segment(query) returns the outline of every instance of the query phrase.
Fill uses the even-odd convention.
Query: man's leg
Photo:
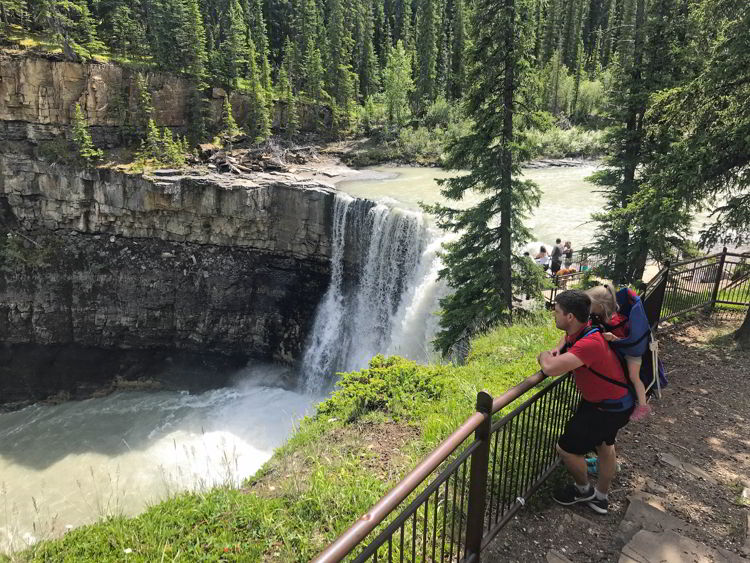
[[[588,474],[586,461],[584,456],[570,453],[562,449],[558,443],[556,449],[562,460],[565,466],[571,474],[574,480],[579,487],[585,487],[588,483]]]
[[[603,443],[596,447],[598,458],[598,479],[596,489],[603,494],[607,494],[611,483],[616,471],[616,457],[615,446]]]

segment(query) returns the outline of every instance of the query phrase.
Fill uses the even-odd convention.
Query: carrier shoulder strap
[[[632,391],[632,384],[622,382],[609,377],[597,371],[590,367],[586,366],[589,371],[595,375],[613,384],[627,389]],[[601,328],[597,326],[594,326],[589,329],[584,331],[574,340],[573,344],[565,344],[561,352],[562,353],[566,352],[578,341],[596,332],[601,332]],[[623,359],[615,352],[616,355],[620,361],[623,372],[627,379],[627,368]]]

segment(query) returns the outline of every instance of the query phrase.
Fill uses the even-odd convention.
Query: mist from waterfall
[[[441,265],[438,253],[442,242],[441,233],[428,225],[426,217],[422,213],[351,197],[345,194],[336,194],[332,235],[331,282],[317,310],[314,326],[302,362],[302,375],[306,392],[319,392],[332,382],[336,372],[356,370],[366,367],[371,357],[377,354],[397,354],[416,360],[427,361],[431,352],[430,342],[437,328],[438,299],[445,293],[444,284],[436,282]]]

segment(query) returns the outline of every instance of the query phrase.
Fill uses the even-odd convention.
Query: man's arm
[[[557,377],[584,365],[583,361],[573,354],[569,352],[562,354],[553,355],[552,351],[545,351],[540,353],[537,359],[542,370],[547,376],[553,377]]]

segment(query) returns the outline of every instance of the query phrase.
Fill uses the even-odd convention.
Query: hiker
[[[563,251],[563,247],[561,239],[557,238],[551,254],[551,271],[553,276],[556,276],[558,271],[561,269],[562,265]]]
[[[538,264],[542,266],[545,272],[549,268],[550,258],[544,245],[542,245],[538,254],[534,258]]]
[[[565,269],[570,269],[572,265],[573,261],[573,251],[571,241],[566,241],[563,248],[564,261],[564,265]]]
[[[604,330],[602,334],[603,338],[609,342],[616,342],[628,336],[629,330],[628,317],[620,314],[615,291],[612,284],[604,284],[590,289],[586,292],[591,300],[591,317],[596,319],[602,326]],[[637,400],[637,404],[629,420],[640,421],[650,414],[652,409],[647,402],[646,389],[640,377],[640,372],[642,357],[623,354],[627,367],[627,374],[635,390]]]
[[[634,398],[630,390],[619,357],[603,337],[600,329],[592,326],[589,319],[591,300],[585,292],[578,290],[568,290],[557,295],[555,305],[555,326],[565,332],[558,348],[540,353],[538,361],[544,374],[552,378],[573,371],[576,385],[582,396],[578,410],[567,423],[563,434],[558,441],[556,449],[575,482],[553,493],[553,499],[561,505],[570,505],[585,502],[597,513],[606,514],[608,510],[608,491],[616,469],[615,439],[618,430],[626,425],[634,408]],[[589,482],[585,455],[594,449],[599,459],[598,481],[595,488]]]

